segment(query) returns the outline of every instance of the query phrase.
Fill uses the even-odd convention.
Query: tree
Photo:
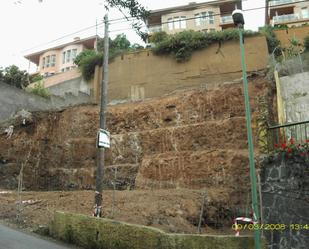
[[[16,65],[12,65],[8,67],[7,67],[3,70],[4,69],[0,69],[0,82],[2,82],[21,89],[25,88],[29,83],[29,77],[28,73],[24,70],[20,70]]]
[[[143,27],[146,20],[150,13],[150,12],[145,9],[137,0],[106,0],[107,4],[105,6],[106,9],[109,9],[109,7],[115,7],[121,12],[122,12],[126,19],[129,21],[129,18],[125,15],[123,11],[129,11],[129,15],[134,18],[131,22],[131,26],[135,29],[136,32],[141,38],[144,42],[148,39],[148,34],[142,31],[142,27]]]
[[[125,34],[118,34],[114,40],[110,39],[109,40],[109,51],[112,56],[115,52],[116,52],[123,51],[121,52],[128,51],[131,45],[130,41],[127,38]],[[98,50],[99,52],[103,52],[104,48],[104,38],[102,38],[98,40]]]

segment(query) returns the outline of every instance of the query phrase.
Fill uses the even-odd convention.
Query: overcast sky
[[[41,3],[37,0],[1,0],[0,5],[1,14],[0,17],[1,28],[0,67],[5,67],[14,64],[24,70],[28,70],[28,61],[22,57],[32,52],[39,51],[44,48],[70,41],[77,36],[83,38],[91,35],[95,35],[96,31],[95,27],[59,40],[50,44],[49,42],[85,28],[95,25],[96,21],[102,22],[105,11],[102,4],[104,0],[45,0]],[[186,4],[195,0],[138,0],[149,10],[156,9]],[[257,30],[258,26],[263,26],[264,18],[264,9],[251,11],[245,11],[246,29]],[[131,27],[125,22],[115,24],[110,27],[112,37],[120,33],[126,33],[128,38],[132,42],[136,42],[141,43],[137,35],[131,30],[121,30]],[[264,7],[264,0],[247,0],[243,2],[243,10],[259,7]],[[110,19],[123,18],[122,13],[116,10],[111,10],[109,15]],[[104,31],[103,26],[99,26],[99,35],[103,36]],[[35,66],[31,65],[30,72],[35,71]],[[207,0],[194,1],[197,2],[206,2]]]

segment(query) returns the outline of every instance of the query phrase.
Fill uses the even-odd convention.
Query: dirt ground
[[[178,189],[180,190],[116,191],[117,192],[109,191],[104,192],[104,203],[103,207],[104,217],[135,224],[139,224],[159,228],[167,232],[178,233],[197,233],[201,207],[205,193],[199,190]],[[91,215],[94,198],[94,191],[76,191],[66,192],[62,191],[54,192],[22,192],[21,196],[21,200],[26,203],[22,204],[20,214],[20,222],[17,222],[18,198],[17,192],[7,192],[0,189],[0,219],[8,223],[13,223],[27,230],[34,230],[41,225],[46,225],[52,220],[54,211],[57,210]],[[202,228],[200,232],[210,234],[234,234],[232,228],[232,217],[228,217],[227,213],[231,213],[228,209],[228,205],[219,200],[227,199],[226,193],[224,189],[207,190],[207,196],[204,203],[204,211],[202,217]],[[113,199],[115,200],[113,209]]]

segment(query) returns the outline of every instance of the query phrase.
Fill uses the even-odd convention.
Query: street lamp
[[[248,89],[248,85],[246,69],[245,56],[244,42],[243,33],[244,25],[245,23],[243,13],[240,9],[235,9],[232,14],[234,24],[238,27],[239,33],[240,44],[241,56],[242,69],[243,75],[243,82],[245,102],[246,116],[247,135],[248,139],[249,159],[250,173],[251,189],[252,201],[253,211],[254,213],[253,218],[254,222],[259,222],[259,211],[257,195],[256,176],[255,166],[254,161],[254,151],[252,131],[251,122],[251,117],[250,102]],[[261,249],[260,233],[259,229],[254,229],[255,241],[255,249]]]

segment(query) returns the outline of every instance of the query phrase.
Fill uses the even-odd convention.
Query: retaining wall
[[[182,234],[168,234],[158,229],[138,225],[134,225],[107,219],[101,219],[88,216],[60,212],[56,212],[55,216],[50,228],[51,234],[54,237],[86,248],[131,249],[222,249],[254,249],[254,241],[253,237],[249,237],[243,236],[239,237],[231,236],[214,236]]]
[[[54,110],[76,105],[92,102],[91,96],[85,93],[78,91],[76,95],[68,93],[64,94],[63,97],[52,96],[48,99],[43,98],[39,96],[11,86],[0,82],[0,122],[1,122],[11,117],[15,113],[24,109],[25,110],[30,112],[37,111],[41,111]]]

